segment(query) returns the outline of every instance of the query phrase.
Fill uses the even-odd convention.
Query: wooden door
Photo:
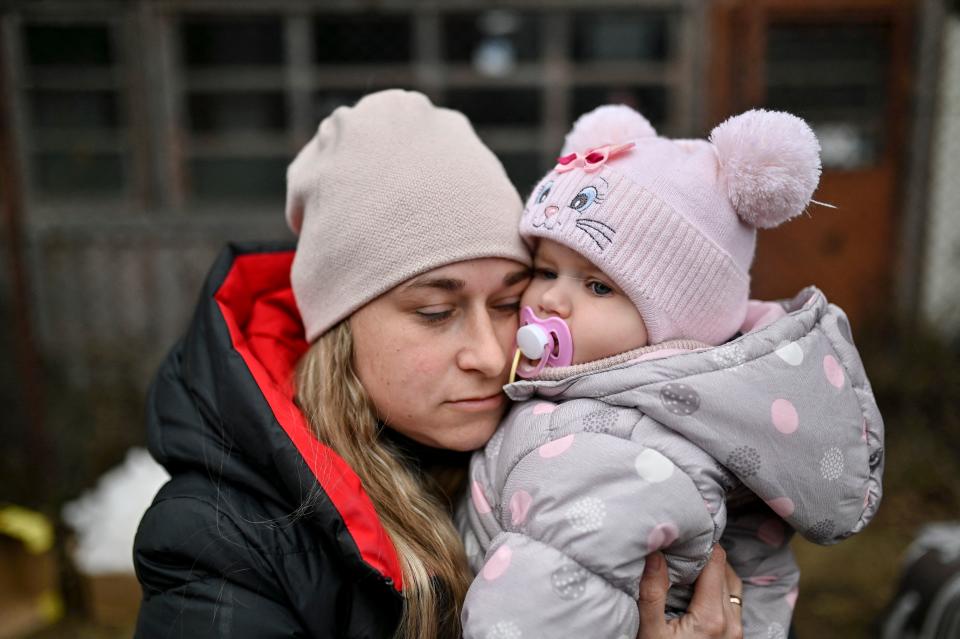
[[[893,276],[897,267],[900,188],[904,158],[912,31],[913,4],[905,0],[721,0],[713,4],[711,16],[710,97],[711,124],[753,107],[790,111],[806,119],[815,130],[823,148],[824,171],[814,199],[834,205],[836,210],[813,204],[806,214],[776,229],[759,232],[757,255],[752,269],[754,298],[785,298],[809,283],[819,285],[831,300],[844,307],[855,325],[893,306]]]

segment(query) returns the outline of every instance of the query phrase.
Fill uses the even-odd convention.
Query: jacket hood
[[[615,406],[636,408],[703,448],[805,537],[817,543],[832,543],[858,532],[873,516],[880,502],[883,461],[883,424],[844,312],[828,302],[821,291],[809,286],[792,299],[781,303],[787,315],[723,345],[649,360],[628,362],[597,372],[586,372],[557,381],[531,380],[517,382],[506,387],[507,395],[518,401],[536,395],[557,400],[590,397]]]
[[[311,518],[319,532],[333,538],[345,557],[365,574],[387,581],[398,591],[403,586],[397,554],[358,478],[341,457],[316,439],[293,400],[292,374],[296,362],[308,347],[290,285],[290,269],[294,254],[292,246],[227,246],[217,259],[208,276],[187,333],[168,356],[151,387],[148,399],[148,443],[152,455],[172,473],[196,469],[218,483],[222,478],[291,507],[291,516]]]

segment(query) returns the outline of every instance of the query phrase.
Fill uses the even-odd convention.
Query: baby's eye
[[[606,296],[610,295],[614,292],[612,288],[606,284],[602,282],[596,280],[588,282],[587,286],[595,295],[600,296]]]
[[[557,273],[552,270],[544,268],[534,268],[534,277],[541,279],[552,280],[557,279]]]
[[[582,189],[571,201],[569,205],[572,208],[578,211],[582,211],[589,207],[597,198],[598,192],[596,188],[592,186],[589,186]]]
[[[540,204],[544,202],[548,196],[551,190],[553,185],[552,180],[543,186],[540,191],[536,199],[536,203]]]

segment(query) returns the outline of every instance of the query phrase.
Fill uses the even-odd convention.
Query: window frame
[[[540,158],[541,168],[549,167],[569,125],[578,114],[572,113],[573,92],[577,87],[611,85],[663,87],[667,94],[665,135],[700,134],[705,10],[697,0],[606,0],[598,4],[574,0],[561,0],[549,9],[532,0],[513,0],[496,8],[535,14],[542,20],[539,58],[519,65],[515,72],[503,78],[482,76],[467,64],[443,60],[443,19],[447,14],[481,12],[490,8],[478,0],[410,2],[382,7],[378,12],[408,15],[413,26],[410,64],[327,65],[314,63],[313,32],[317,18],[325,14],[366,12],[352,1],[303,2],[283,1],[266,6],[246,0],[159,0],[69,2],[58,0],[38,5],[24,4],[2,16],[15,105],[13,109],[24,179],[24,191],[28,218],[49,225],[142,219],[144,224],[167,218],[262,215],[265,209],[275,210],[278,204],[200,201],[190,191],[189,161],[197,154],[229,158],[281,156],[291,158],[313,133],[315,94],[322,90],[376,90],[368,78],[385,78],[387,85],[403,84],[423,92],[442,105],[448,90],[529,88],[539,93],[541,120],[535,127],[481,127],[479,133],[496,153],[527,153]],[[74,24],[78,21],[109,25],[115,56],[113,68],[121,105],[127,117],[117,130],[129,168],[124,193],[115,197],[50,199],[36,187],[30,159],[38,148],[33,129],[28,127],[27,86],[31,81],[24,57],[23,26],[32,23]],[[259,15],[280,17],[285,58],[271,78],[271,67],[264,69],[211,67],[188,71],[182,58],[181,21],[192,16],[221,17]],[[573,14],[591,10],[666,11],[671,22],[669,50],[676,55],[661,63],[642,62],[579,64],[573,60]],[[187,102],[191,89],[209,91],[267,88],[280,91],[285,102],[286,129],[270,136],[254,136],[244,144],[231,144],[193,133],[187,123]]]

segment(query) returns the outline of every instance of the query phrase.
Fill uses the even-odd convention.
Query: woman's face
[[[354,368],[383,422],[407,437],[433,447],[464,451],[479,448],[492,436],[508,404],[501,387],[506,383],[513,354],[520,296],[530,277],[527,267],[507,259],[484,258],[447,265],[408,280],[355,312],[349,320],[354,340]]]

